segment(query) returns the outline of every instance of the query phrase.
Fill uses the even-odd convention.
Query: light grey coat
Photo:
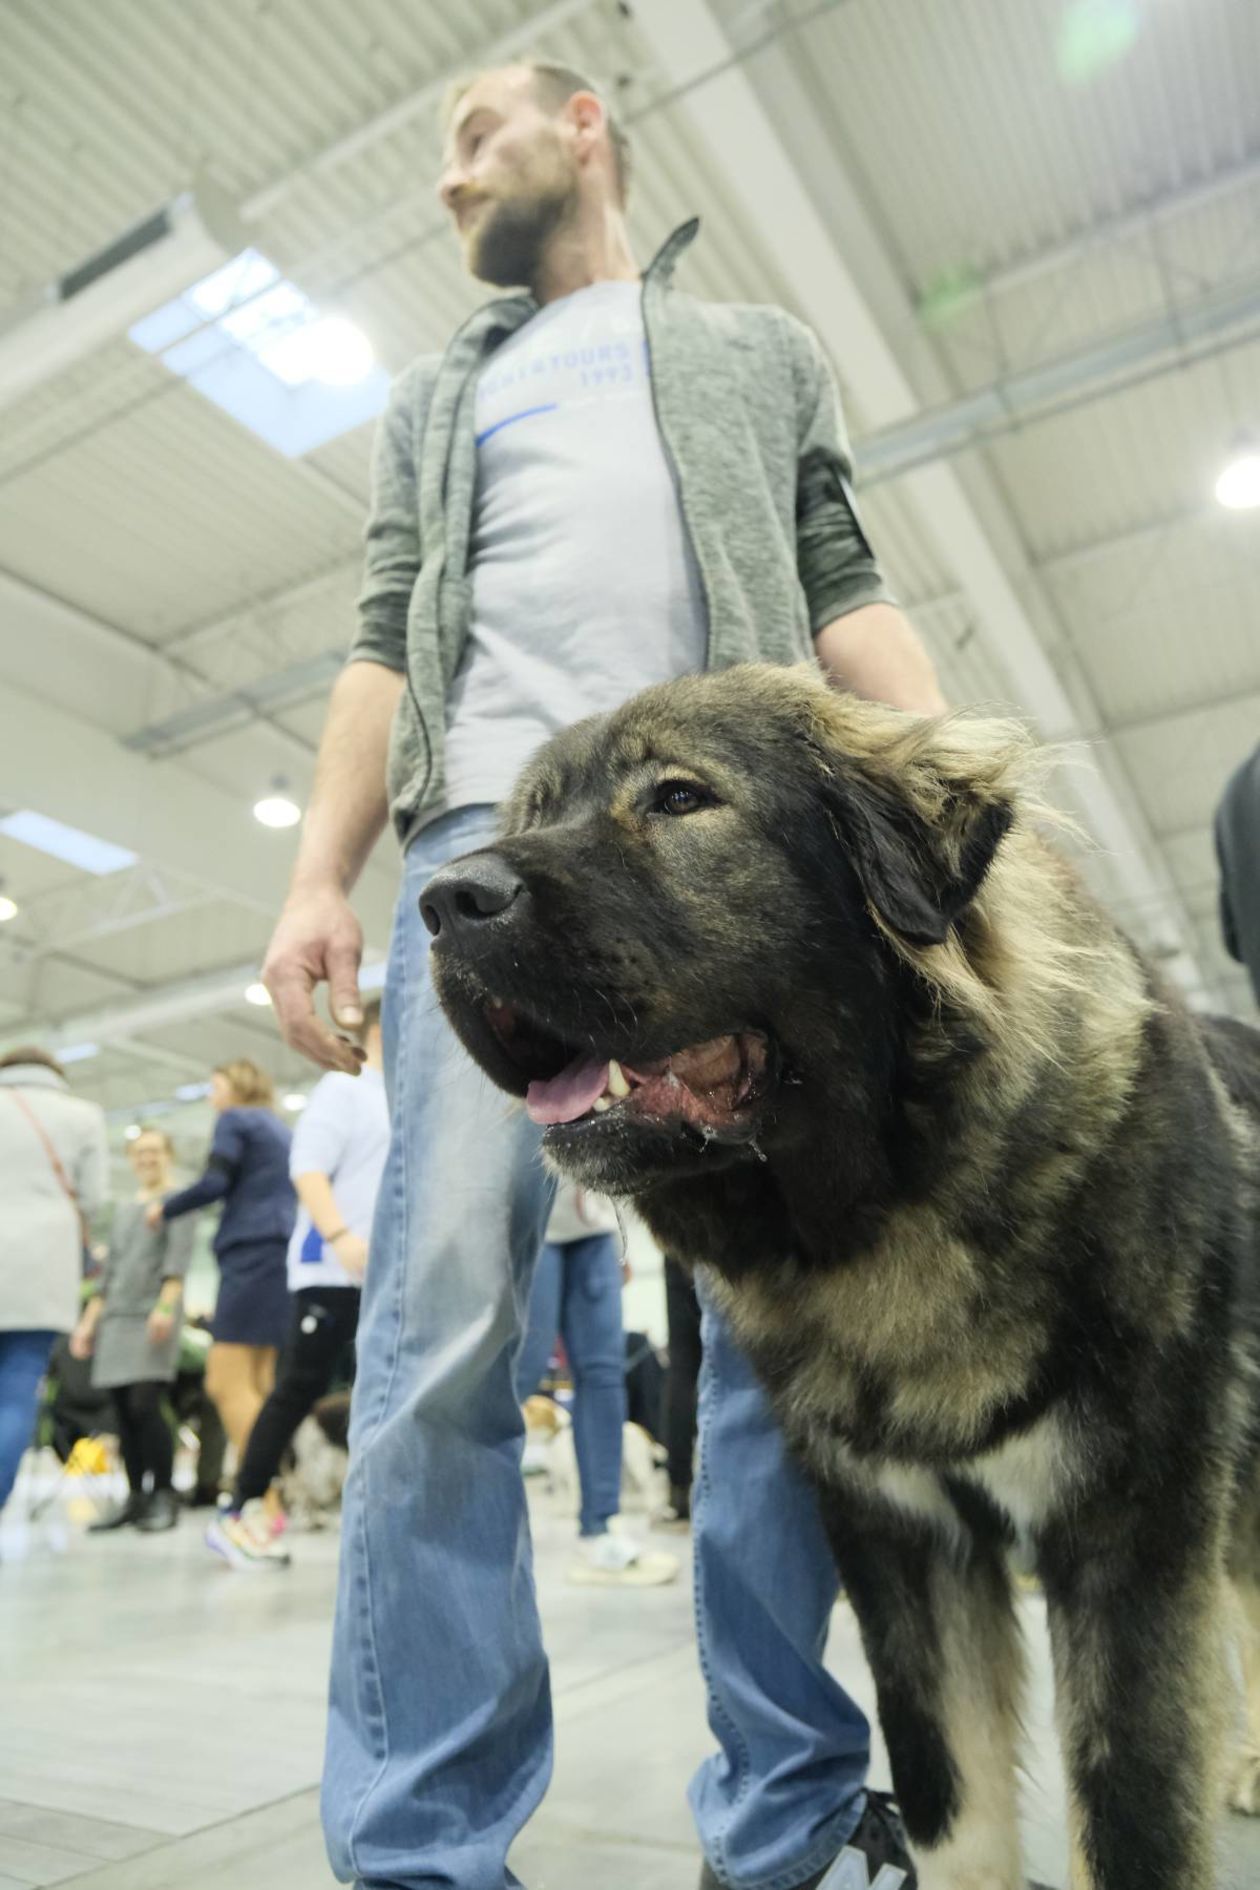
[[[95,1216],[107,1198],[109,1169],[105,1119],[100,1107],[71,1094],[64,1080],[43,1065],[0,1067],[0,1330],[71,1331],[78,1319],[82,1273],[82,1245],[78,1216],[60,1184],[36,1129],[16,1101],[19,1096],[37,1119],[55,1150],[86,1217]]]

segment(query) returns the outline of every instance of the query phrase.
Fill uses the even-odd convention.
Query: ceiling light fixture
[[[1218,476],[1215,486],[1215,496],[1224,509],[1245,510],[1260,507],[1260,444],[1255,435],[1244,432],[1236,436],[1230,458]]]
[[[272,780],[270,793],[257,801],[253,808],[253,816],[260,824],[273,829],[291,828],[300,822],[302,816],[300,807],[287,792],[289,784],[284,775],[278,775]]]
[[[297,1112],[303,1109],[306,1105],[307,1099],[304,1093],[298,1092],[291,1092],[284,1095],[283,1104],[286,1110]]]
[[[12,920],[18,915],[19,909],[18,903],[4,892],[0,883],[0,923],[4,923]]]
[[[262,1007],[271,1006],[271,997],[266,987],[261,981],[256,981],[249,984],[246,988],[244,994],[245,1001],[253,1006]]]

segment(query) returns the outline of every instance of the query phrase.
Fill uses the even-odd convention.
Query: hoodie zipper
[[[705,626],[705,670],[710,669],[712,660],[712,635],[709,587],[688,511],[677,460],[662,421],[657,393],[655,367],[648,313],[647,292],[651,270],[650,266],[642,284],[640,297],[643,320],[645,345],[653,416],[674,487],[685,534],[698,575]]]

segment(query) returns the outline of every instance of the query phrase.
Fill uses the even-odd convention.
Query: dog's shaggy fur
[[[496,1082],[531,1101],[552,1163],[587,1186],[631,1196],[665,1249],[696,1266],[764,1379],[787,1436],[813,1480],[874,1672],[896,1786],[925,1890],[1015,1890],[1022,1885],[1015,1788],[1021,1659],[1006,1553],[1018,1539],[1033,1556],[1047,1596],[1072,1807],[1076,1890],[1207,1890],[1227,1737],[1229,1789],[1239,1810],[1260,1810],[1260,1041],[1241,1025],[1191,1016],[1097,906],[1039,831],[1036,749],[1016,726],[963,717],[926,722],[840,696],[803,671],[744,669],[669,684],[549,743],[519,783],[497,845],[443,869],[423,897],[441,998],[466,1045]],[[1236,1744],[1225,1650],[1235,1628],[1246,1651],[1249,1724]]]

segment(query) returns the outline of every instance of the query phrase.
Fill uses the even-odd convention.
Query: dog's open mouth
[[[630,1062],[578,1052],[541,1028],[512,1005],[493,998],[484,1005],[485,1020],[505,1054],[527,1082],[526,1109],[532,1121],[541,1126],[567,1125],[614,1115],[660,1122],[681,1121],[709,1135],[736,1129],[756,1102],[768,1071],[768,1044],[762,1032],[746,1031],[721,1035],[655,1060]]]

